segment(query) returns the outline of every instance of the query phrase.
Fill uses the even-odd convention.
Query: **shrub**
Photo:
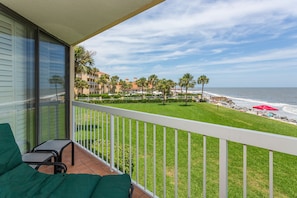
[[[131,157],[131,168],[130,165],[130,149],[129,145],[124,144],[124,151],[123,149],[123,145],[119,143],[118,148],[116,144],[114,148],[115,154],[115,167],[119,167],[119,170],[132,176],[134,168],[133,157],[133,152],[132,150]],[[102,156],[102,152],[100,149],[103,145],[105,152],[103,152],[103,158],[105,159],[107,158],[110,163],[110,156],[106,156],[106,145],[108,149],[108,153],[110,154],[110,143],[109,141],[107,146],[105,140],[95,140],[92,144],[92,148],[98,156]],[[117,154],[118,150],[119,152],[117,156]],[[116,159],[120,158],[119,159],[119,160]],[[124,157],[124,162],[123,160]],[[131,169],[131,173],[130,171]]]
[[[161,103],[163,102],[163,98],[157,98],[155,99],[142,99],[137,100],[127,99],[119,99],[101,100],[92,100],[88,101],[89,103],[98,104],[111,104],[128,103]],[[184,99],[167,99],[166,102],[167,103],[183,102],[186,100]],[[192,99],[188,99],[188,102],[194,102],[196,101]]]
[[[207,102],[207,99],[199,99],[199,102]]]

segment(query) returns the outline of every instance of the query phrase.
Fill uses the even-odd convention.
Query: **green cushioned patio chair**
[[[9,124],[0,124],[0,197],[11,198],[42,198],[46,197],[51,198],[86,198],[90,197],[107,198],[123,198],[132,197],[131,179],[129,175],[125,174],[119,175],[109,175],[103,176],[87,174],[66,174],[62,173],[58,174],[47,174],[39,172],[23,162],[20,151],[16,143]]]

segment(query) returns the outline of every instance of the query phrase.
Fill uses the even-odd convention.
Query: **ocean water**
[[[205,87],[204,93],[213,96],[223,96],[227,97],[233,101],[237,106],[244,107],[252,109],[252,106],[265,104],[273,107],[278,108],[278,111],[272,111],[276,114],[281,117],[287,117],[288,119],[292,119],[297,120],[297,88],[209,88]]]

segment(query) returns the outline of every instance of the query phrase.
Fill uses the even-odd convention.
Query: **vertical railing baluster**
[[[114,128],[115,130],[114,123],[114,116],[112,113],[110,116],[110,169],[112,172],[115,166],[114,165],[114,151],[115,153],[114,144]]]
[[[119,166],[120,160],[119,162],[120,156],[120,147],[119,149],[120,145],[119,142],[120,138],[119,127],[119,117],[117,117],[117,168],[119,171]]]
[[[86,124],[87,126],[86,122],[87,118],[86,120],[87,109],[84,108],[83,118],[84,122],[83,120],[84,126],[83,124],[84,128],[84,131],[83,129],[84,133],[84,142],[83,140],[84,143],[84,147],[87,148],[87,144],[86,143],[87,139],[87,135]]]
[[[86,109],[84,108],[82,108],[81,111],[81,138],[82,136],[81,141],[82,143],[85,148],[86,131],[85,133],[85,113]]]
[[[97,151],[96,155],[99,157],[100,150],[100,146],[99,146],[102,141],[100,139],[100,113],[101,112],[97,111]]]
[[[129,173],[131,176],[132,178],[132,121],[133,120],[129,119],[129,166],[130,170],[129,168]]]
[[[104,140],[104,115],[105,115],[102,111],[101,116],[101,141],[102,139],[101,148],[101,157],[104,161],[104,144],[106,144]]]
[[[89,118],[90,122],[90,126],[89,124],[90,128],[89,126],[90,132],[90,150],[93,154],[94,151],[94,149],[92,145],[92,144],[94,140],[92,139],[94,138],[93,135],[93,110],[90,109],[90,120]]]
[[[243,145],[243,198],[246,198],[247,196],[247,145]]]
[[[139,183],[139,123],[140,122],[136,121],[136,183]]]
[[[153,162],[154,166],[153,173],[154,182],[153,183],[153,194],[155,197],[156,193],[156,125],[153,125],[153,156],[154,154],[153,158]]]
[[[207,191],[206,188],[207,188],[206,183],[207,173],[206,175],[207,169],[207,140],[205,134],[203,137],[203,197],[206,198]]]
[[[136,158],[137,170],[137,174],[139,171],[138,167],[139,165],[139,123],[140,122],[136,121]],[[131,174],[132,163],[132,159],[131,161],[132,155],[131,157],[132,151],[131,149],[130,151],[130,172]],[[137,183],[139,180],[139,178],[137,178]],[[138,174],[137,175],[138,177]]]
[[[223,139],[220,139],[219,142],[219,181],[219,187],[220,197],[223,198],[227,198],[228,196],[228,144],[227,140]]]
[[[82,146],[83,142],[83,110],[81,107],[79,111],[80,111],[80,143]]]
[[[89,129],[90,127],[89,128],[90,124],[90,118],[89,120],[90,114],[90,109],[87,109],[87,149],[90,150],[90,133]]]
[[[125,158],[125,118],[123,118],[123,122],[122,125],[123,123],[122,127],[123,125],[122,136],[122,145],[123,143],[122,148],[122,153],[123,157],[122,155],[123,163],[123,168],[122,166],[123,170],[121,171],[125,172],[125,165],[126,167]]]
[[[178,196],[178,131],[179,130],[175,129],[175,192],[174,190],[175,194],[175,198],[179,197]]]
[[[272,198],[274,197],[273,188],[274,190],[273,183],[273,151],[270,150],[269,153],[269,197]]]
[[[191,132],[188,132],[188,198],[192,197],[191,196]]]
[[[96,111],[93,110],[92,113],[92,118],[93,116],[92,121],[92,149],[93,153],[96,153],[96,119],[95,121],[96,117]]]
[[[144,123],[144,188],[146,191],[147,187],[147,123]]]
[[[163,197],[166,198],[166,163],[167,165],[166,160],[166,146],[167,148],[166,143],[166,127],[163,127]]]
[[[108,151],[109,147],[108,149],[109,138],[108,140],[109,136],[108,137],[109,132],[108,130],[109,130],[108,124],[109,126],[109,114],[106,113],[105,115],[106,117],[106,162],[109,163],[109,158],[108,160],[109,153]]]

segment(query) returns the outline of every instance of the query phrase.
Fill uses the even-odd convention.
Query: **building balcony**
[[[129,173],[137,190],[134,197],[140,197],[144,196],[155,197],[250,197],[290,197],[295,190],[296,182],[293,178],[296,178],[295,172],[287,172],[287,168],[291,162],[297,161],[297,138],[211,124],[121,109],[79,102],[72,102],[73,109],[72,138],[77,145],[76,154],[82,153],[83,157],[76,157],[76,166],[69,168],[69,172],[83,172],[100,174],[119,173]],[[285,178],[291,180],[283,187],[280,183]],[[282,160],[288,158],[292,160],[285,166]]]

